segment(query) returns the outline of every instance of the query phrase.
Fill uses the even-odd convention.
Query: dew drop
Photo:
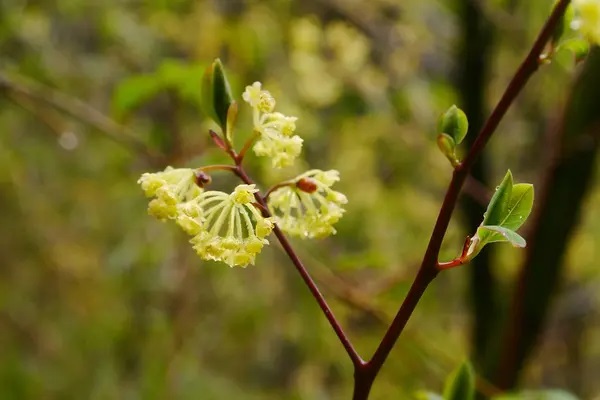
[[[66,150],[73,150],[78,146],[79,142],[77,135],[74,132],[70,131],[66,131],[62,133],[58,139],[58,144]]]

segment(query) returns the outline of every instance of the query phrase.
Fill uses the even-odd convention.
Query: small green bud
[[[444,133],[440,133],[437,138],[437,145],[441,151],[451,163],[455,167],[459,162],[456,156],[455,152],[456,144],[453,138],[449,135]]]
[[[205,113],[219,125],[223,131],[227,131],[228,118],[227,117],[230,106],[234,102],[229,83],[226,77],[224,69],[220,60],[216,59],[207,69],[203,77],[201,89],[202,107]]]
[[[460,144],[466,135],[468,130],[468,120],[464,112],[455,105],[453,105],[439,118],[438,129],[438,133],[442,133],[448,135],[453,139],[455,144]]]

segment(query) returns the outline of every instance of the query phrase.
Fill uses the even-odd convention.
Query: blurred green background
[[[451,167],[435,146],[437,116],[454,102],[469,114],[471,139],[503,91],[549,13],[553,1],[475,0],[202,0],[2,0],[0,8],[0,399],[348,399],[352,388],[352,366],[310,294],[276,243],[262,252],[255,265],[242,270],[200,260],[174,224],[162,224],[145,215],[147,201],[136,183],[140,174],[173,165],[194,167],[226,160],[211,144],[206,130],[214,126],[200,113],[198,96],[202,70],[217,56],[224,61],[238,101],[245,86],[259,79],[278,101],[278,111],[299,117],[297,131],[305,140],[303,158],[295,167],[273,172],[268,163],[249,156],[248,171],[266,186],[310,168],[339,169],[342,179],[337,186],[350,200],[336,236],[312,242],[292,241],[364,358],[371,354],[413,280],[451,175]],[[524,231],[531,247],[524,252],[503,244],[485,252],[471,265],[440,275],[427,292],[375,384],[372,399],[411,399],[418,390],[440,391],[446,376],[466,357],[475,361],[482,396],[501,388],[563,388],[585,399],[600,399],[600,268],[600,192],[595,174],[600,115],[597,53],[592,52],[589,62],[576,68],[567,55],[541,68],[512,107],[473,173],[441,251],[444,261],[457,255],[465,238],[480,221],[490,191],[510,167],[517,181],[536,184],[535,214]],[[237,143],[250,131],[250,112],[242,104]],[[224,188],[236,184],[227,174],[217,176]],[[503,364],[502,354],[516,355],[513,361]],[[507,326],[520,338],[508,341]]]

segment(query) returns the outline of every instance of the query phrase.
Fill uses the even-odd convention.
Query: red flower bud
[[[199,187],[204,188],[204,186],[210,184],[212,180],[212,178],[202,170],[197,170],[194,172],[195,176],[195,182]]]
[[[308,193],[314,193],[317,189],[318,188],[314,180],[309,178],[302,178],[296,182],[296,187],[302,191]]]

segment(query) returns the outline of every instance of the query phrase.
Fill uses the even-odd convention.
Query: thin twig
[[[330,268],[315,258],[303,252],[302,257],[313,265],[320,267],[315,268],[312,273],[316,282],[323,288],[325,292],[329,292],[340,301],[351,307],[363,312],[384,326],[388,326],[387,325],[392,316],[388,314],[379,307],[374,300],[375,297],[370,292],[347,281],[333,272]]]
[[[260,135],[260,133],[256,131],[254,131],[244,144],[242,148],[238,154],[237,153],[236,160],[235,160],[237,164],[241,164],[245,156],[245,155],[250,148],[254,142]]]
[[[365,364],[364,362],[352,344],[318,287],[283,233],[276,224],[273,230],[275,235],[293,264],[322,310],[324,314],[350,358],[355,367]],[[238,165],[237,174],[244,183],[249,184],[254,184],[254,182],[247,174],[241,165]],[[258,203],[262,205],[268,214],[268,209],[264,199],[259,193],[255,193],[255,197]]]
[[[268,189],[263,198],[264,198],[265,202],[266,202],[271,194],[275,191],[283,187],[289,186],[293,186],[294,184],[295,183],[288,181],[284,181],[286,182],[281,182],[277,184],[274,185]]]
[[[237,170],[236,166],[232,165],[222,164],[216,164],[214,165],[210,165],[199,168],[200,170],[205,172],[210,171],[225,171],[234,172],[234,174]]]

